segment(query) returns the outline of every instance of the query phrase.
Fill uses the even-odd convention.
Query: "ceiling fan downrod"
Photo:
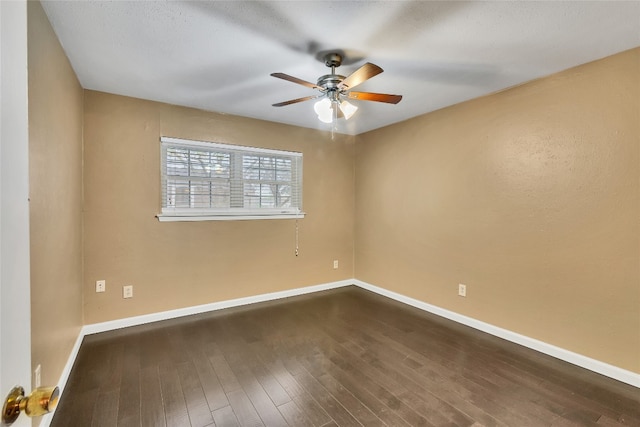
[[[336,53],[328,53],[324,58],[325,65],[331,69],[332,74],[335,74],[335,68],[339,67],[341,65],[342,61],[342,57],[340,54]]]

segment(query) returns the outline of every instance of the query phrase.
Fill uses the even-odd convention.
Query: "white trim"
[[[76,359],[81,345],[85,335],[84,331],[83,333],[84,328],[81,329],[75,342],[68,359],[64,367],[57,384],[60,393],[59,396],[62,396],[65,387],[69,378],[71,371]],[[49,427],[55,413],[55,409],[51,412],[46,414],[41,418],[40,427]]]
[[[182,208],[166,207],[161,210],[161,215],[170,216],[260,216],[283,215],[290,215],[305,214],[298,208],[264,208],[260,209],[252,208],[210,208],[206,209],[194,208]]]
[[[283,155],[297,157],[301,157],[303,153],[297,152],[263,148],[239,145],[212,142],[196,140],[192,140],[170,137],[161,136],[160,138],[161,142],[194,147],[202,147],[211,149],[232,150],[240,150],[248,152],[267,153],[277,155]]]
[[[635,373],[588,357],[502,328],[444,309],[404,295],[355,279],[353,283],[362,288],[403,303],[470,327],[548,355],[636,387],[640,387],[640,374]]]
[[[281,219],[302,219],[305,217],[305,213],[297,213],[295,214],[275,214],[253,215],[189,215],[191,216],[183,215],[159,214],[156,216],[160,222],[177,222],[200,221],[223,220],[258,220]]]
[[[342,280],[344,281],[333,282],[271,293],[211,303],[195,306],[126,318],[94,324],[85,325],[82,330],[83,335],[87,335],[117,329],[186,316],[257,303],[269,301],[317,292],[347,286],[354,284],[352,280]]]

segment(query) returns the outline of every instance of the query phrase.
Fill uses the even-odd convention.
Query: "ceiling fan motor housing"
[[[345,79],[345,76],[334,74],[327,74],[329,75],[324,75],[319,78],[317,82],[317,85],[327,90],[336,89],[339,84]]]

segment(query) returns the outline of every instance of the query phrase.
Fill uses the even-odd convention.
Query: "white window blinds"
[[[213,219],[247,219],[300,218],[304,216],[302,209],[302,157],[301,153],[165,137],[161,137],[162,214],[157,217],[163,221],[188,221]]]

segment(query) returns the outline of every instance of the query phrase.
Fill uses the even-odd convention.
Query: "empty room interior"
[[[193,2],[25,2],[27,24],[31,370],[39,369],[42,384],[61,386],[59,408],[32,425],[196,425],[410,425],[453,426],[640,425],[640,54],[640,2]],[[171,215],[171,179],[164,176],[169,152],[184,143],[193,151],[212,143],[294,155],[301,159],[299,193],[281,216],[236,217],[233,209]],[[332,123],[323,123],[313,100],[273,107],[286,99],[326,97],[333,103]],[[359,108],[352,117],[337,108],[342,97]],[[194,54],[190,32],[211,40],[196,42],[208,50]],[[520,39],[532,20],[539,38]],[[517,68],[517,60],[550,61],[553,71],[541,62]],[[500,40],[483,45],[493,31]],[[557,6],[553,21],[544,15]],[[478,50],[489,59],[480,65]]]

